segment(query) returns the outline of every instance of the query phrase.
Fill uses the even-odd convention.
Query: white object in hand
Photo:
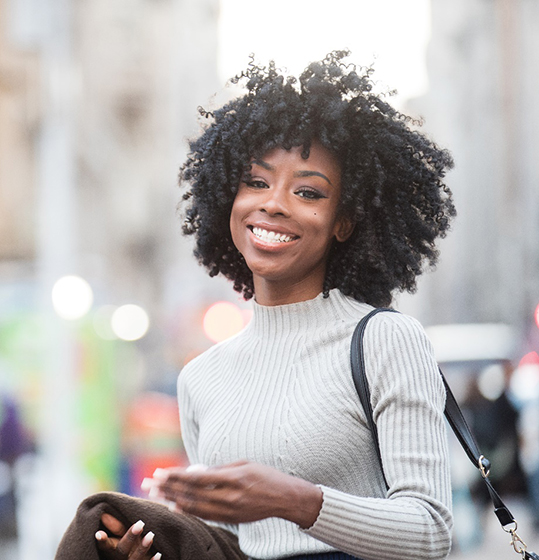
[[[203,464],[194,464],[192,465],[191,465],[186,468],[186,472],[197,472],[206,471],[208,468],[209,467]]]

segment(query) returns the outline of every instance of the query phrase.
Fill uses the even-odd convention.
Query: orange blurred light
[[[204,316],[203,323],[204,332],[207,337],[214,342],[219,342],[228,338],[238,333],[244,326],[244,320],[243,315],[239,307],[229,302],[222,301],[216,303],[209,307]]]

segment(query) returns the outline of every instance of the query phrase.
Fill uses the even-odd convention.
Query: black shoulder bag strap
[[[517,534],[517,524],[511,513],[494,488],[489,478],[490,461],[481,454],[475,439],[443,374],[439,368],[446,392],[445,416],[461,445],[474,466],[478,468],[487,487],[497,517],[504,530],[511,535],[511,543],[515,551],[520,554],[524,560],[539,560],[539,556],[533,552],[527,550],[525,544]],[[374,421],[370,397],[370,392],[365,371],[365,360],[363,340],[366,327],[369,320],[375,315],[381,312],[398,312],[389,308],[376,308],[365,316],[358,324],[353,334],[351,346],[351,364],[354,383],[366,416],[374,440],[376,451],[386,485],[389,488],[384,472],[378,437],[377,427]]]

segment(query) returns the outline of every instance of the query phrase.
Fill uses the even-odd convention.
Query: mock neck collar
[[[334,289],[329,292],[329,296],[325,298],[322,292],[312,299],[290,304],[271,306],[265,306],[253,301],[253,317],[247,329],[260,334],[265,334],[276,331],[281,333],[302,331],[325,326],[339,318],[345,320],[349,318],[356,318],[358,308],[365,307],[365,311],[371,307],[344,295],[338,289]]]

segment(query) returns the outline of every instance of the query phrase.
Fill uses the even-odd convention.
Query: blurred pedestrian
[[[0,395],[0,539],[5,538],[11,539],[16,537],[17,532],[16,511],[16,502],[14,482],[14,469],[17,459],[30,450],[30,442],[22,421],[20,410],[15,400],[7,395]]]

